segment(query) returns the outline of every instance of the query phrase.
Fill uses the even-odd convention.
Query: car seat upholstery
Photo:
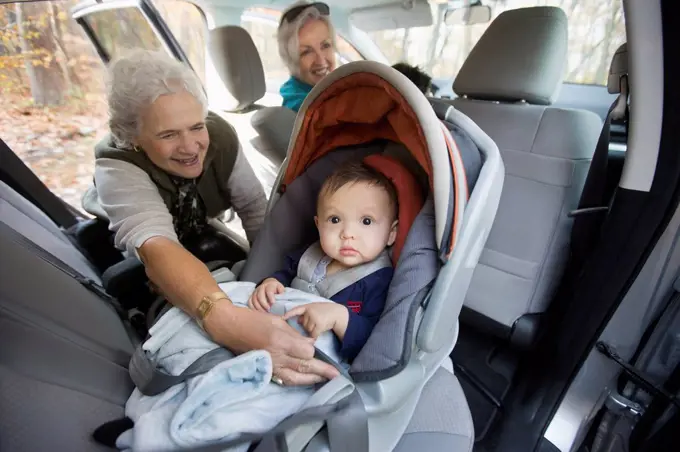
[[[530,343],[537,326],[537,314],[545,310],[558,283],[567,257],[572,220],[568,216],[569,211],[576,208],[602,124],[601,119],[593,112],[551,107],[563,78],[567,49],[567,17],[561,9],[554,7],[532,7],[503,12],[488,28],[469,55],[456,78],[452,88],[459,97],[449,102],[474,121],[498,144],[505,164],[506,174],[500,205],[492,230],[476,269],[465,302],[469,320],[482,320],[480,326],[511,339],[512,343]]]
[[[99,282],[99,276],[96,270],[90,263],[74,246],[67,236],[55,223],[36,207],[3,182],[0,180],[0,219],[8,225],[53,254],[85,276]]]
[[[256,130],[251,123],[251,119],[262,107],[256,104],[265,96],[266,89],[264,69],[256,47],[249,33],[243,27],[230,25],[213,29],[209,32],[208,45],[209,56],[207,66],[206,77],[211,110],[217,113],[235,127],[241,145],[257,176],[264,186],[267,193],[273,184],[279,166],[283,158],[279,149],[270,145],[267,139],[271,121],[262,129]]]
[[[135,340],[114,309],[75,280],[41,258],[9,234],[0,232],[0,345],[0,450],[27,451],[60,449],[67,450],[101,450],[90,438],[91,431],[105,420],[122,415],[124,405],[132,389],[127,368]],[[0,183],[0,221],[79,271],[98,282],[98,277],[86,260],[47,216],[5,184]]]

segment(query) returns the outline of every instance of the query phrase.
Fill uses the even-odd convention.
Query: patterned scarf
[[[207,225],[206,212],[204,204],[200,197],[198,192],[196,179],[186,179],[174,176],[170,178],[178,189],[178,196],[176,201],[173,206],[171,213],[173,217],[173,226],[180,242],[184,244],[186,239],[201,234]]]

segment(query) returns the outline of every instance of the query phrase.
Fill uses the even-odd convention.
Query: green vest
[[[203,164],[203,171],[197,180],[197,187],[199,195],[205,206],[207,217],[213,218],[221,214],[231,207],[230,199],[227,184],[233,168],[239,147],[239,141],[235,129],[226,121],[215,113],[210,112],[206,120],[206,126],[211,140]],[[121,160],[132,164],[145,171],[156,186],[163,200],[169,211],[177,200],[178,194],[178,189],[165,171],[154,165],[144,152],[138,152],[116,148],[109,134],[95,146],[95,158],[109,158]],[[86,211],[101,218],[103,211],[98,203],[94,185],[83,199],[83,206]]]

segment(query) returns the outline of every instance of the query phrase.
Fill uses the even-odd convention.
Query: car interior
[[[290,1],[153,0],[50,3],[51,18],[79,38],[104,65],[130,45],[163,49],[193,67],[204,83],[212,111],[234,126],[246,155],[269,196],[269,219],[256,242],[248,244],[233,212],[212,223],[214,234],[192,250],[218,278],[228,268],[242,280],[258,280],[274,262],[263,257],[270,248],[284,247],[276,238],[301,234],[310,184],[287,185],[284,199],[279,189],[296,158],[307,108],[325,112],[313,101],[334,83],[359,71],[373,74],[402,89],[428,134],[429,147],[446,150],[449,135],[461,152],[451,159],[467,177],[468,201],[454,201],[463,180],[452,168],[433,165],[431,187],[438,185],[430,215],[460,236],[427,289],[430,305],[413,294],[399,306],[414,306],[410,313],[385,314],[378,325],[406,332],[397,349],[379,352],[400,364],[385,375],[369,349],[351,377],[342,376],[319,389],[313,404],[337,403],[353,385],[361,396],[368,435],[366,450],[535,451],[669,451],[678,426],[680,286],[680,247],[676,247],[680,229],[680,159],[678,153],[680,117],[674,103],[680,96],[668,62],[676,58],[680,13],[670,1],[573,1],[328,1],[338,36],[339,67],[313,90],[299,114],[281,106],[278,87],[288,77],[275,52],[277,17]],[[0,336],[0,451],[108,450],[91,437],[96,428],[122,416],[133,387],[129,363],[163,300],[152,293],[142,263],[116,249],[107,223],[83,213],[76,199],[44,177],[3,124],[0,130]],[[397,62],[383,42],[401,43],[401,58],[426,45],[437,95],[426,98],[388,66]],[[315,429],[300,424],[285,432],[286,448],[252,450],[346,450],[320,421]],[[581,62],[572,50],[578,31],[608,44],[593,72],[606,75],[604,81],[575,83],[571,78]],[[404,152],[404,142],[335,150],[306,170],[310,179],[328,171],[329,162],[359,153]],[[621,21],[622,41],[611,40],[614,24],[594,21],[592,36],[570,22],[582,7]],[[22,2],[2,1],[4,27],[22,32]],[[452,74],[439,69],[437,58],[456,45],[469,47]],[[14,54],[8,37],[0,46],[0,86],[13,96],[6,67]],[[450,204],[460,211],[460,219],[442,214]],[[471,154],[481,161],[479,172],[469,168]],[[8,111],[22,122],[21,107]],[[441,233],[434,248],[444,249]],[[414,268],[400,266],[402,277]]]

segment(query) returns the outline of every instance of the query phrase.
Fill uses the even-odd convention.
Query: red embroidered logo
[[[357,314],[359,314],[361,310],[362,306],[362,302],[360,301],[351,301],[347,302],[347,307],[353,312]]]

